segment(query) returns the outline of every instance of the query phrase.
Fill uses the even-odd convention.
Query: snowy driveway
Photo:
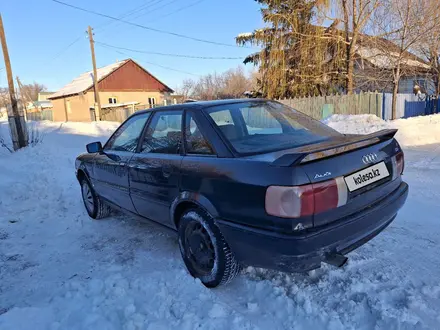
[[[423,145],[406,148],[406,167],[404,179],[410,184],[410,195],[407,203],[389,228],[366,245],[351,253],[348,265],[340,270],[326,265],[308,275],[295,275],[248,268],[230,285],[214,290],[208,290],[186,273],[178,249],[177,240],[173,234],[151,224],[141,224],[123,215],[100,221],[90,221],[82,204],[79,187],[74,176],[74,157],[84,150],[85,143],[106,138],[117,125],[111,123],[89,124],[70,123],[61,125],[43,123],[38,126],[46,134],[43,144],[11,155],[0,149],[0,329],[249,329],[432,329],[440,327],[440,218],[438,210],[440,199],[440,144]],[[5,123],[0,123],[0,130],[5,136]]]

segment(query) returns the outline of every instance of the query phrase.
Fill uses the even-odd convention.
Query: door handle
[[[169,165],[164,165],[162,168],[162,172],[164,177],[167,178],[169,178],[171,175],[173,171],[172,167]]]
[[[129,165],[128,166],[133,169],[143,170],[147,170],[152,168],[151,166],[147,164],[137,163],[129,163]]]

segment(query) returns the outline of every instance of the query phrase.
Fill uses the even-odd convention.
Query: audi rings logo
[[[377,161],[378,159],[378,158],[377,154],[373,153],[369,154],[368,154],[362,157],[362,160],[364,164],[369,164]]]

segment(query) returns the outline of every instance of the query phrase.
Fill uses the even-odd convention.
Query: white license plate
[[[381,162],[351,175],[344,178],[350,192],[356,190],[387,177],[390,175],[386,166],[384,162]]]

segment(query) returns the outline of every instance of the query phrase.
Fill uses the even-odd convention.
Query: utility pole
[[[14,150],[18,150],[19,149],[27,146],[27,138],[26,123],[23,115],[20,116],[18,105],[15,93],[14,84],[11,66],[6,40],[2,19],[1,14],[0,15],[0,39],[2,47],[7,76],[10,97],[11,103],[11,111],[8,107],[8,118]]]
[[[98,82],[95,54],[94,47],[94,42],[92,30],[91,26],[88,27],[88,32],[90,44],[92,60],[93,68],[93,77],[94,87],[95,107],[94,105],[95,112],[95,116],[97,121],[100,121],[101,117],[101,104],[99,95]]]

